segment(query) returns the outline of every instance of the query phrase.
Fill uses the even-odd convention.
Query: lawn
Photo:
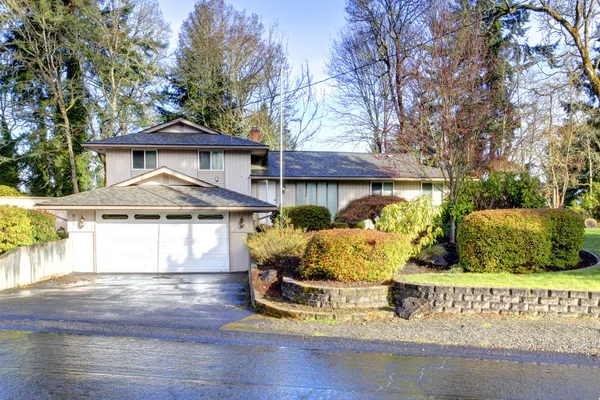
[[[519,275],[504,273],[487,274],[483,273],[455,273],[419,274],[403,275],[402,279],[407,282],[433,284],[451,286],[533,288],[600,291],[600,266],[581,270],[560,272],[549,272]],[[584,248],[600,256],[600,228],[596,229],[586,229]]]

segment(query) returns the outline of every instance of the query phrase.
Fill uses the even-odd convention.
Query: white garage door
[[[111,211],[97,211],[96,239],[97,273],[147,273],[168,272],[172,273],[207,272],[229,272],[228,214],[224,213],[171,213],[142,211],[138,212]]]

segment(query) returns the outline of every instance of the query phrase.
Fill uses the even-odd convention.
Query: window
[[[423,182],[422,185],[421,195],[426,195],[432,198],[434,204],[439,206],[442,202],[443,196],[443,183],[427,183]]]
[[[223,151],[199,151],[199,170],[223,170]]]
[[[128,219],[128,215],[126,214],[103,214],[102,217],[103,220],[126,220]]]
[[[133,165],[133,169],[147,169],[149,170],[157,168],[157,150],[132,150]]]
[[[328,208],[332,216],[333,217],[338,210],[338,186],[337,182],[312,182],[296,182],[296,205],[315,205],[324,206]]]
[[[188,214],[167,214],[166,217],[167,220],[190,220],[192,219],[192,215]]]
[[[198,217],[199,220],[223,220],[224,218],[225,217],[221,214],[199,214]]]
[[[394,194],[394,186],[393,182],[372,182],[371,185],[371,195],[393,196]]]
[[[158,220],[160,219],[160,215],[158,214],[135,214],[134,217],[134,219],[139,220]]]

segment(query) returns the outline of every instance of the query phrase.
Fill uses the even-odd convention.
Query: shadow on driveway
[[[196,329],[218,329],[222,326],[254,314],[248,306],[248,285],[246,272],[232,274],[173,274],[141,275],[137,274],[107,275],[90,275],[76,274],[50,281],[42,282],[26,288],[0,292],[0,319],[13,320],[23,319],[45,321],[80,322],[146,325],[157,327]]]

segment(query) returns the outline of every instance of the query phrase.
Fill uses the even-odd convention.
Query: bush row
[[[55,217],[53,214],[39,210],[29,210],[14,206],[0,205],[0,254],[20,246],[26,246],[38,242],[44,242],[58,240],[59,238],[54,229],[55,225]]]
[[[500,272],[523,273],[534,272],[542,268],[561,269],[578,264],[579,252],[582,248],[584,236],[584,225],[581,216],[571,210],[541,209],[512,209],[510,210],[491,210],[475,212],[465,217],[458,229],[457,242],[460,264],[465,270],[473,272]]]
[[[411,241],[409,237],[395,233],[387,233],[368,230],[346,229],[336,229],[317,232],[309,243],[302,259],[300,274],[305,279],[324,279],[344,282],[363,281],[373,282],[389,280],[402,268],[412,252]]]

